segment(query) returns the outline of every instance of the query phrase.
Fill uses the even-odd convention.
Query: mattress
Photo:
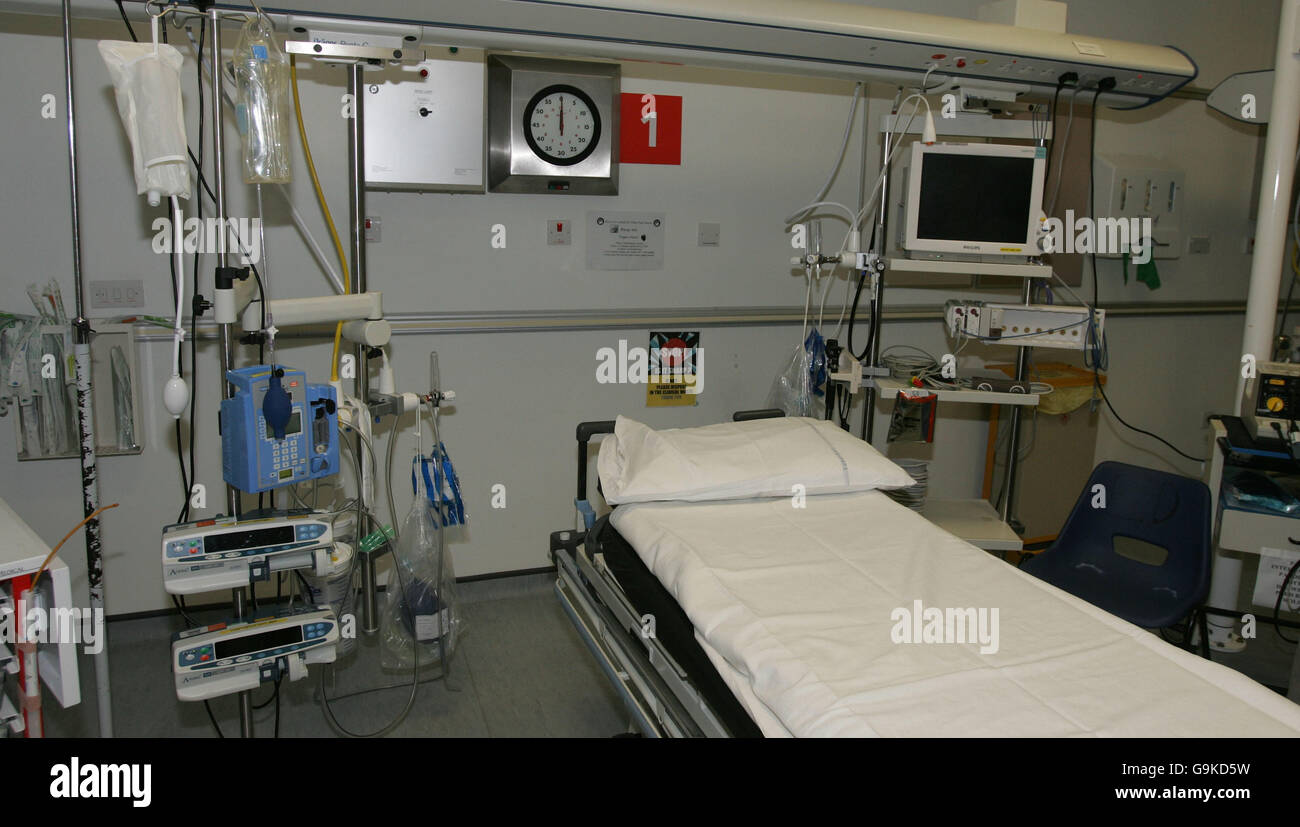
[[[770,736],[1300,736],[1300,706],[1230,669],[1200,658],[1031,576],[958,539],[876,491],[808,497],[803,508],[784,498],[713,503],[645,503],[620,506],[609,519],[688,616],[702,650],[762,732]]]
[[[762,737],[763,733],[737,698],[737,692],[712,664],[712,657],[696,638],[692,622],[656,577],[646,566],[637,553],[608,523],[608,518],[602,518],[592,529],[588,551],[602,554],[606,568],[617,580],[624,595],[641,616],[650,615],[655,618],[655,637],[690,678],[691,682],[732,737],[753,738]]]

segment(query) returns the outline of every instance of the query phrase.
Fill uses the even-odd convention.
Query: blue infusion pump
[[[220,405],[220,430],[222,438],[223,476],[226,483],[246,493],[258,493],[286,485],[337,474],[339,464],[339,441],[336,394],[329,384],[309,384],[303,371],[277,366],[258,365],[228,371],[226,377],[235,392]],[[268,407],[273,418],[282,413],[283,421],[268,423]],[[265,404],[269,392],[275,404]],[[284,434],[277,439],[277,429]]]

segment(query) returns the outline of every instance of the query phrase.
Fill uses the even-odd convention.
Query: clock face
[[[601,122],[597,107],[586,93],[572,86],[558,84],[545,87],[535,94],[524,109],[523,121],[524,133],[528,146],[539,158],[554,165],[567,166],[576,164],[587,158],[597,148],[601,133]]]

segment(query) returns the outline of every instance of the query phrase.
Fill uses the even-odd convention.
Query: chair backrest
[[[1203,482],[1171,473],[1108,460],[1095,467],[1053,548],[1043,554],[1061,551],[1079,563],[1094,559],[1099,566],[1119,577],[1130,575],[1143,581],[1152,575],[1152,564],[1129,558],[1116,550],[1117,539],[1130,538],[1165,549],[1167,555],[1159,566],[1159,577],[1180,586],[1179,591],[1203,599],[1208,593],[1211,561],[1210,533],[1211,495]]]

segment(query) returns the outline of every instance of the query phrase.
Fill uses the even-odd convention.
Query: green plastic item
[[[384,547],[387,543],[395,538],[396,534],[394,530],[390,525],[374,531],[361,540],[360,547],[361,551],[368,554],[372,553]]]

